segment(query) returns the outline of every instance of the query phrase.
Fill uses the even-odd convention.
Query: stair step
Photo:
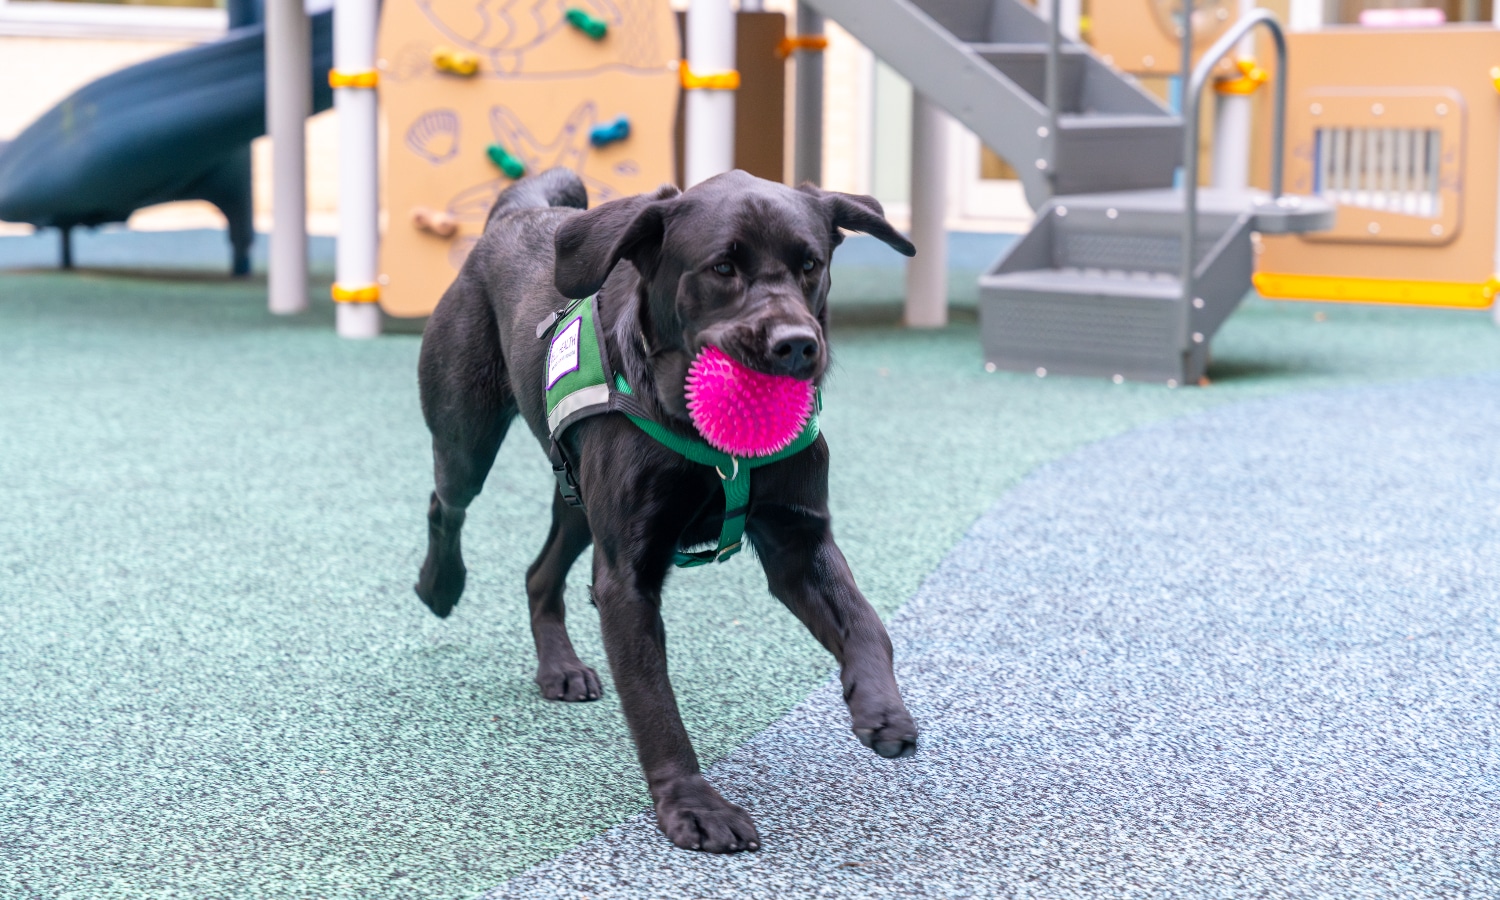
[[[1272,201],[1267,192],[1255,189],[1235,190],[1200,187],[1197,198],[1200,221],[1209,217],[1236,217],[1248,213],[1253,216],[1252,227],[1255,231],[1275,234],[1316,232],[1332,227],[1336,207],[1319,196],[1285,195],[1278,201]],[[1181,232],[1181,218],[1185,213],[1185,199],[1182,191],[1174,189],[1146,190],[1080,194],[1059,198],[1058,203],[1065,212],[1094,215],[1114,209],[1118,216],[1154,216]]]
[[[1072,267],[1028,270],[982,277],[983,287],[1033,292],[1044,294],[1073,295],[1107,298],[1113,297],[1154,300],[1177,303],[1182,302],[1180,281],[1176,276],[1157,271]]]

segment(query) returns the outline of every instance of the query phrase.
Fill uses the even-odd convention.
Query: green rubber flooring
[[[613,691],[596,704],[550,705],[536,695],[521,576],[545,534],[551,475],[538,448],[516,429],[467,523],[468,593],[449,621],[435,620],[410,591],[423,548],[431,463],[416,398],[416,336],[352,343],[335,338],[329,304],[297,319],[268,316],[262,284],[90,274],[0,274],[0,898],[470,898],[638,813],[648,801]],[[984,511],[1037,465],[1142,425],[1267,395],[1500,369],[1500,333],[1483,314],[1248,302],[1218,335],[1211,387],[1186,389],[983,372],[973,321],[926,333],[893,328],[878,304],[844,316],[836,287],[833,373],[825,392],[824,429],[832,450],[835,529],[862,587],[884,615],[899,609]],[[669,585],[665,611],[677,697],[704,764],[724,757],[827,681],[831,660],[767,592],[753,558],[679,575]],[[577,578],[569,593],[579,654],[605,669],[595,620]]]

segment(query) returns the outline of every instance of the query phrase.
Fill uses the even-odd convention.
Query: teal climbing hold
[[[590,143],[596,147],[601,147],[627,139],[630,135],[630,123],[627,116],[621,115],[611,122],[599,125],[590,130]]]
[[[608,24],[603,20],[590,14],[582,9],[574,7],[568,9],[565,14],[566,20],[575,28],[594,40],[602,40],[608,33]]]
[[[526,172],[526,167],[523,161],[498,144],[492,144],[487,147],[486,152],[491,161],[508,177],[514,180],[522,177]]]

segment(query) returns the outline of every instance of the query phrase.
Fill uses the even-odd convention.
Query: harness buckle
[[[553,441],[549,450],[549,457],[560,495],[567,505],[577,508],[584,508],[577,477],[569,461],[557,442]]]

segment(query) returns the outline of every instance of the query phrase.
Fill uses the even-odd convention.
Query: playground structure
[[[821,34],[824,17],[835,20],[916,87],[913,130],[912,234],[923,250],[909,270],[906,322],[913,327],[946,321],[942,143],[945,113],[973,131],[1014,168],[1038,216],[1032,229],[983,277],[981,314],[987,362],[997,368],[1195,383],[1203,373],[1214,332],[1254,282],[1264,296],[1468,307],[1494,307],[1500,140],[1493,59],[1500,59],[1500,33],[1488,24],[1396,29],[1324,28],[1317,0],[1291,0],[1290,66],[1250,58],[1248,0],[1204,0],[1188,5],[1187,41],[1181,41],[1181,2],[1133,0],[1091,9],[1090,46],[1077,39],[1080,3],[1046,0],[803,0],[786,53],[796,61],[795,180],[820,180]],[[339,0],[335,15],[306,16],[299,2],[268,0],[263,28],[237,5],[230,22],[243,26],[221,40],[100,79],[43,117],[0,154],[0,217],[63,230],[122,219],[137,207],[187,196],[216,202],[229,218],[235,271],[245,271],[250,234],[244,144],[260,133],[262,107],[273,136],[277,224],[272,239],[270,305],[278,313],[306,308],[302,120],[331,101],[340,111],[339,333],[351,338],[379,334],[381,317],[425,315],[482,227],[482,211],[496,191],[522,172],[570,164],[589,181],[594,202],[675,179],[689,184],[743,161],[745,109],[735,109],[739,74],[729,0],[693,0],[680,49],[667,4],[656,0],[547,5],[540,16],[502,16],[487,27],[474,8],[456,0]],[[1176,76],[1190,106],[1211,82],[1218,93],[1210,191],[1173,188],[1179,171],[1197,164],[1195,118],[1183,117],[1142,88],[1133,76]],[[1261,185],[1269,187],[1270,158],[1286,152],[1286,187],[1298,197],[1248,189],[1251,133],[1275,129],[1267,102],[1252,130],[1251,96],[1269,77],[1286,101],[1286,141],[1259,163]],[[56,137],[87,107],[115,125],[61,146]],[[190,94],[166,96],[167,85],[211,85],[215,109]],[[680,89],[686,126],[674,155],[669,132]],[[1184,92],[1191,63],[1202,75]]]
[[[813,0],[820,7],[1007,159],[1013,160],[1038,215],[1035,225],[981,280],[980,321],[987,367],[1162,381],[1172,385],[1196,383],[1205,372],[1212,335],[1249,291],[1253,265],[1252,233],[1316,231],[1332,225],[1332,207],[1317,198],[1282,196],[1278,161],[1270,195],[1248,191],[1218,191],[1198,210],[1197,97],[1216,65],[1255,24],[1268,26],[1281,44],[1281,30],[1266,11],[1255,11],[1230,29],[1205,55],[1189,81],[1187,124],[1081,43],[1060,36],[1060,3],[1053,1],[1048,22],[1017,0],[980,4],[938,0]],[[1171,188],[1179,164],[1185,166],[1185,190]],[[1182,58],[1191,61],[1190,37]]]

